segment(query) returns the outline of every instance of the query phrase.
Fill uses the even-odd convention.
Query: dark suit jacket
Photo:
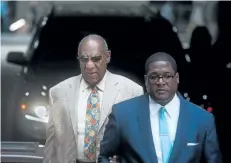
[[[143,95],[114,105],[107,124],[103,139],[100,145],[100,153],[98,159],[98,163],[110,163],[108,158],[118,153],[122,158],[122,162],[137,163],[158,163],[157,160],[152,134],[149,113],[149,102],[148,95]],[[180,110],[176,135],[169,163],[199,163],[203,153],[203,155],[208,163],[222,163],[217,137],[214,116],[210,113],[187,101],[179,95],[180,101]],[[192,147],[187,143],[195,143]]]

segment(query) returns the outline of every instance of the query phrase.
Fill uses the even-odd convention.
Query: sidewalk
[[[37,163],[42,163],[43,155],[43,149],[44,147],[40,145],[36,142],[3,142],[5,141],[1,142],[1,162],[6,163],[4,162],[8,162],[15,163],[13,162],[22,163],[32,163],[30,162]]]

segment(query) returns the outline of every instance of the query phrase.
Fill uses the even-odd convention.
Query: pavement
[[[1,142],[1,162],[6,163],[4,162],[19,163],[42,163],[43,156],[44,146],[40,145],[36,142]]]

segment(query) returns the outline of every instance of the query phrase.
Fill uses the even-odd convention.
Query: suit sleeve
[[[115,112],[116,109],[115,106],[113,106],[111,114],[109,116],[109,120],[106,126],[105,125],[105,130],[103,138],[101,142],[100,143],[100,152],[98,158],[98,163],[108,163],[110,162],[109,157],[112,157],[118,153],[118,151],[120,143],[120,138],[119,127],[118,123],[116,119]]]
[[[52,158],[53,158],[55,154],[54,149],[55,149],[54,145],[55,139],[55,133],[53,119],[52,111],[53,103],[51,95],[51,92],[49,92],[50,107],[49,114],[49,118],[48,125],[46,131],[46,141],[44,150],[43,163],[52,163]]]
[[[208,125],[205,139],[204,150],[205,157],[208,163],[220,163],[224,162],[222,160],[221,152],[220,152],[218,140],[217,135],[215,123],[214,118],[214,117],[211,113],[211,117],[209,121]]]

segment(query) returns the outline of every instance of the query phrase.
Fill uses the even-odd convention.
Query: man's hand
[[[119,163],[120,162],[119,158],[120,160],[119,156],[116,156],[116,155],[112,157],[109,157],[110,161],[110,163]]]

